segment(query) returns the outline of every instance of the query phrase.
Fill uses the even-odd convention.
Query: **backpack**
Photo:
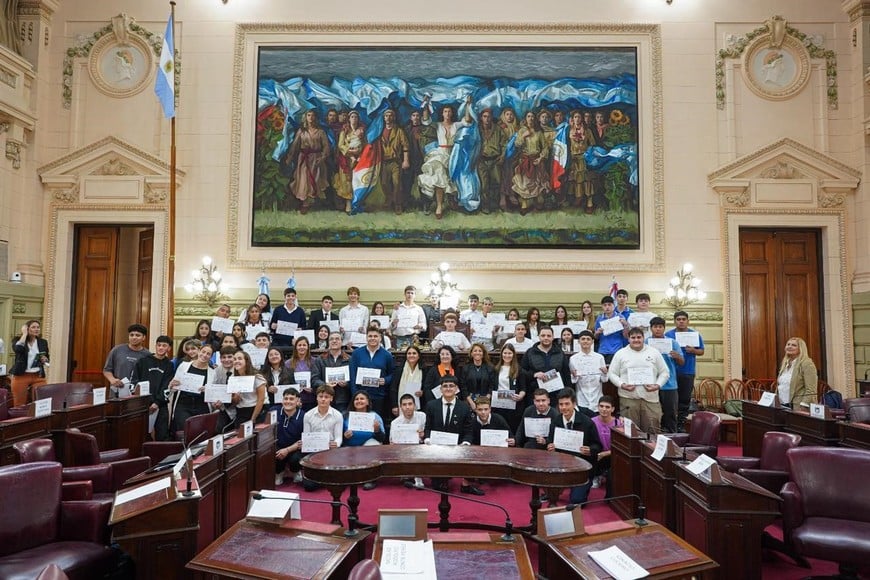
[[[841,394],[837,391],[829,388],[822,396],[822,403],[827,407],[833,409],[843,409],[843,398]]]

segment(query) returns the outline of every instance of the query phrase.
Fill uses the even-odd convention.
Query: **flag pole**
[[[170,118],[170,172],[169,195],[169,255],[167,279],[168,283],[168,318],[166,328],[167,334],[170,338],[174,338],[174,301],[175,263],[175,215],[176,193],[176,114]],[[174,52],[175,26],[175,8],[176,4],[175,0],[170,0],[171,12],[173,47]],[[173,61],[174,68],[175,54],[171,54]]]

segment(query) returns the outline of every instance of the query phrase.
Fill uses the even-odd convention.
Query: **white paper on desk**
[[[276,321],[276,329],[274,333],[292,337],[297,329],[299,324],[293,322],[283,321]]]
[[[527,438],[534,438],[540,435],[545,438],[548,437],[551,422],[551,418],[546,418],[524,417],[524,430]]]
[[[602,568],[616,580],[635,580],[649,576],[649,572],[642,568],[620,549],[616,545],[609,548],[598,551],[591,551],[587,554]]]
[[[650,320],[655,316],[654,313],[648,312],[634,312],[629,315],[628,320],[629,325],[633,327],[648,328],[650,327]]]
[[[416,395],[417,391],[423,390],[421,384],[413,382],[408,382],[403,385],[403,390],[400,396],[406,394],[410,394],[414,399],[416,410],[421,408],[419,397]]]
[[[699,475],[708,469],[717,462],[713,459],[705,454],[702,454],[686,466],[689,471],[696,475]]]
[[[302,432],[302,447],[301,451],[304,453],[310,453],[322,451],[329,449],[330,437],[330,433],[325,431],[321,432]]]
[[[375,368],[359,367],[355,379],[355,384],[370,387],[379,387],[380,369]]]
[[[150,395],[150,381],[140,381],[137,383],[138,391],[138,396],[146,396]]]
[[[385,329],[389,328],[390,324],[390,320],[389,316],[383,315],[371,315],[369,318],[369,323],[374,322],[378,323],[380,329]]]
[[[600,325],[603,335],[607,336],[623,331],[623,326],[622,321],[624,320],[619,314],[611,318],[601,320]]]
[[[554,439],[553,441],[555,448],[575,453],[579,452],[584,443],[584,433],[581,431],[570,430],[562,427],[556,427],[554,431]]]
[[[373,432],[374,428],[375,414],[368,412],[358,412],[352,411],[348,413],[348,430],[356,432]]]
[[[664,354],[670,353],[673,349],[673,343],[672,339],[668,338],[647,338],[647,344],[651,347],[655,349]]]
[[[515,327],[519,321],[515,320],[504,320],[501,324],[502,328],[502,332],[513,335],[515,332]]]
[[[436,400],[442,398],[441,386],[437,385],[431,389],[431,393],[432,393]]]
[[[552,378],[537,379],[538,386],[550,392],[558,391],[565,387],[560,374],[554,369],[553,369],[547,373],[547,376]],[[555,376],[550,377],[553,372]]]
[[[627,367],[627,379],[625,382],[629,385],[644,385],[656,383],[654,372],[652,367],[648,366],[641,367]]]
[[[459,439],[458,433],[452,433],[434,430],[430,431],[430,443],[434,445],[458,445]]]
[[[340,332],[340,320],[326,320],[321,322],[321,325],[325,325],[329,328],[330,332]]]
[[[772,406],[774,403],[776,394],[773,392],[764,392],[758,402],[758,405],[768,407]]]
[[[686,332],[675,332],[675,340],[679,343],[681,347],[689,346],[698,348],[700,345],[700,337],[698,332],[692,331],[688,331]]]
[[[228,385],[216,385],[210,384],[205,386],[205,392],[204,399],[206,403],[216,402],[220,402],[228,404],[232,402],[232,394],[228,389]]]
[[[311,388],[311,371],[294,371],[294,377],[295,383],[298,384],[301,389]]]
[[[294,341],[300,337],[305,337],[308,341],[310,346],[311,345],[315,344],[315,330],[301,330],[297,328],[293,333]]]
[[[431,541],[410,541],[385,539],[382,545],[381,556],[379,564],[381,574],[384,580],[437,580],[435,568],[434,549]]]
[[[117,492],[115,500],[115,505],[120,505],[170,487],[171,481],[171,477],[164,477],[147,484],[128,490]]]
[[[515,391],[507,389],[499,389],[491,392],[491,408],[499,408],[512,410],[516,409],[516,401],[510,397],[515,394]]]
[[[94,388],[92,392],[93,400],[93,405],[98,405],[105,404],[107,395],[107,390],[104,386],[103,388]]]
[[[271,490],[262,490],[259,492],[263,499],[251,499],[251,501],[246,517],[252,517],[281,520],[284,519],[289,511],[291,519],[301,519],[301,511],[300,502],[294,500],[299,500],[299,495],[296,493]]]
[[[232,330],[234,322],[234,320],[227,318],[217,317],[213,317],[211,327],[214,332],[220,332],[226,334],[232,334]]]
[[[651,457],[657,461],[661,461],[665,454],[667,449],[669,438],[662,434],[658,434],[656,440],[656,445]]]
[[[337,367],[325,367],[326,382],[349,382],[350,378],[349,366],[341,366]]]
[[[507,439],[509,438],[509,431],[507,430],[481,429],[480,434],[480,446],[503,447],[508,447]]]
[[[420,438],[419,433],[420,427],[415,423],[401,423],[397,424],[392,424],[390,431],[390,441],[394,444],[420,444]]]
[[[588,324],[586,320],[580,321],[575,321],[569,320],[567,325],[572,331],[576,335],[583,331],[588,329]]]
[[[47,398],[45,399],[41,399],[34,401],[34,418],[38,418],[45,417],[51,415],[52,411],[52,398]]]
[[[351,332],[350,339],[350,343],[354,346],[361,346],[366,345],[367,341],[366,340],[366,334],[357,332]]]
[[[255,375],[248,376],[232,376],[227,379],[226,391],[229,393],[252,393],[254,390]]]

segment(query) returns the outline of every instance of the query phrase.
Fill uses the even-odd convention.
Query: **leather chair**
[[[786,456],[787,450],[799,446],[801,439],[800,435],[788,433],[769,431],[763,437],[761,447],[761,457],[722,457],[717,460],[720,466],[726,470],[740,475],[779,496],[779,494],[784,484],[789,481],[788,462]]]
[[[129,449],[114,449],[101,452],[98,447],[96,437],[88,433],[81,432],[77,429],[67,429],[65,432],[71,466],[88,465],[93,465],[101,463],[107,463],[129,459],[131,456]]]
[[[182,440],[178,441],[146,441],[142,448],[142,455],[150,458],[155,465],[168,456],[177,453],[181,453],[184,449],[183,441],[194,441],[201,442],[218,434],[217,426],[219,418],[219,413],[209,413],[190,417],[185,421],[184,430],[175,434]],[[203,431],[207,435],[202,435]]]
[[[4,522],[0,529],[0,576],[6,580],[28,580],[38,577],[48,563],[55,563],[72,580],[90,580],[103,577],[117,568],[118,552],[106,545],[110,505],[92,501],[63,502],[61,495],[62,468],[59,463],[40,462],[28,464],[0,467],[0,511],[3,515]]]
[[[64,573],[62,569],[55,564],[50,564],[39,575],[36,580],[68,580],[69,577]]]
[[[705,411],[696,411],[692,416],[689,433],[677,433],[668,435],[678,446],[686,448],[686,451],[692,451],[696,453],[703,453],[713,458],[717,457],[721,420],[716,413]]]
[[[870,470],[870,453],[864,450],[809,446],[790,449],[787,455],[791,480],[782,488],[783,508],[783,533],[786,544],[792,547],[798,555],[839,563],[841,578],[857,578],[857,569],[870,563],[870,497],[866,492],[866,477]]]
[[[40,386],[33,391],[32,396],[28,396],[28,400],[40,400],[48,398],[52,398],[52,409],[58,410],[64,408],[64,405],[68,406],[72,406],[84,404],[89,404],[92,400],[93,385],[89,383],[53,383]],[[27,415],[27,405],[20,405],[9,409],[9,417],[22,417]]]
[[[843,411],[844,418],[847,417],[850,421],[862,423],[866,423],[870,422],[870,400],[865,397],[859,397],[855,398],[849,398],[844,400]]]
[[[9,408],[12,404],[12,398],[9,390],[4,388],[0,388],[0,422],[9,418]]]
[[[378,563],[371,559],[363,559],[353,567],[348,577],[348,580],[382,580],[382,575]]]

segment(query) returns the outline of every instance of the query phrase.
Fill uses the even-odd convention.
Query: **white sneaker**
[[[284,482],[284,477],[283,473],[281,473],[275,475],[275,485],[278,486],[282,485]]]
[[[601,482],[601,477],[599,476],[594,476],[592,484],[592,488],[595,489],[600,488]]]
[[[421,489],[425,487],[421,477],[415,477],[414,480],[414,487],[417,489]]]

